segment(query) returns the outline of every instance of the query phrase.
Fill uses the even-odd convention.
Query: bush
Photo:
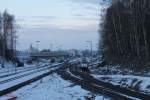
[[[18,62],[17,65],[17,67],[23,67],[24,65],[24,63],[22,62]]]
[[[51,60],[51,63],[55,63],[56,61],[53,57]]]
[[[29,60],[25,63],[29,64],[33,64],[33,60]]]

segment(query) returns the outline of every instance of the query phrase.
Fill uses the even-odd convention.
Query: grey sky
[[[18,44],[17,48],[19,49],[23,49],[24,50],[28,48],[31,43],[35,46],[35,41],[39,40],[40,41],[40,48],[49,48],[50,43],[51,44],[55,44],[54,49],[58,48],[58,46],[62,45],[62,49],[86,49],[88,44],[84,41],[91,40],[95,43],[93,44],[96,45],[98,41],[98,29],[100,9],[99,0],[0,0],[1,1],[0,8],[2,10],[7,9],[10,13],[15,15],[16,16],[16,20],[17,22],[20,26],[21,27],[17,33],[19,37],[18,40]]]

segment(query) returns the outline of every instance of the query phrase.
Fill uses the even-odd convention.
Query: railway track
[[[6,73],[8,73],[12,71],[15,71],[15,68],[14,68],[10,70],[7,70],[9,69],[2,71],[0,71],[1,74]],[[23,70],[31,68],[31,66],[27,67],[20,67],[16,68],[17,71],[22,70]],[[32,67],[37,67],[35,66],[37,65],[33,66]]]
[[[56,65],[51,65],[53,66],[48,65],[40,66],[41,67],[32,68],[32,71],[31,69],[19,72],[22,73],[20,75],[18,74],[17,73],[9,77],[4,77],[3,80],[1,78],[0,85],[3,84],[16,80],[24,77],[29,76],[35,73],[45,71],[43,70],[48,70],[48,69],[57,67],[57,63]],[[59,64],[58,63],[58,65],[59,65]]]
[[[4,89],[0,90],[0,96],[2,96],[8,93],[10,93],[17,90],[17,89],[21,89],[20,88],[25,86],[42,78],[47,76],[52,73],[56,71],[55,70],[61,66],[61,65],[65,63],[63,62],[64,63],[60,63],[52,65],[53,66],[46,67],[42,69],[29,73],[24,74],[19,76],[14,77],[7,80],[1,81],[1,85],[4,84],[4,86],[6,85],[3,83],[6,83],[6,84],[12,81],[16,80],[17,82],[17,78],[19,81],[19,79],[24,77],[28,75],[29,76],[35,73],[40,71],[44,71],[44,72],[41,73],[35,76],[24,81],[20,81],[22,82],[16,84]],[[47,71],[44,70],[49,70]]]
[[[13,73],[5,75],[1,75],[0,78],[0,85],[13,81],[18,80],[16,79],[20,79],[24,77],[29,76],[35,73],[45,71],[43,70],[47,70],[51,68],[54,68],[65,63],[66,62],[61,62],[63,63],[49,64],[48,64],[36,67],[36,66],[29,68],[31,67],[21,68],[21,69],[16,72],[18,73]],[[73,63],[76,61],[71,61],[68,63]]]
[[[0,76],[0,78],[3,78],[8,77],[12,75],[15,75],[25,72],[37,69],[47,66],[48,66],[48,64],[46,65],[41,65],[43,66],[39,65],[39,67],[34,66],[32,67],[26,67],[21,69],[17,69],[16,72],[14,72],[6,74]],[[4,72],[2,73],[6,73],[8,72]]]
[[[117,86],[115,86],[109,83],[98,80],[94,78],[90,75],[89,74],[84,72],[84,73],[80,70],[75,67],[69,66],[68,68],[64,67],[63,67],[58,70],[58,74],[60,74],[64,79],[71,80],[73,82],[78,84],[85,89],[86,89],[95,93],[99,93],[110,97],[114,98],[114,100],[150,100],[150,95],[149,95],[142,93],[132,90],[131,90]]]
[[[38,70],[35,70],[31,72],[20,75],[10,78],[6,79],[7,80],[0,81],[0,85],[5,83],[19,79],[33,74],[39,72],[46,70],[48,70],[46,69],[51,67],[45,67],[47,68],[42,68]]]

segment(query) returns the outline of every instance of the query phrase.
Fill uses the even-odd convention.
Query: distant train
[[[78,66],[82,72],[89,72],[89,68],[88,70],[89,66],[89,62],[90,63],[86,58],[82,58],[84,59],[80,60]]]

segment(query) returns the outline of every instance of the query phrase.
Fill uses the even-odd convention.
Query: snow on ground
[[[6,67],[4,68],[2,68],[1,62],[0,65],[0,72],[7,71],[15,70],[13,69],[15,68],[12,62],[5,62],[4,66]]]
[[[84,90],[79,86],[77,86],[69,82],[62,79],[59,75],[55,74],[50,74],[52,75],[48,76],[41,80],[33,83],[14,92],[11,95],[17,96],[17,99],[15,100],[87,100],[87,98],[91,98],[93,100],[110,100],[107,98],[102,97],[104,96],[96,96],[96,95],[91,93],[88,91]],[[6,97],[4,96],[0,98],[0,100],[7,100],[5,99]]]
[[[123,87],[127,87],[128,88],[137,90],[141,92],[143,92],[149,94],[150,94],[150,77],[135,76],[133,75],[98,75],[92,74],[95,78],[108,82],[109,82],[115,85],[119,85]]]
[[[34,73],[30,75],[25,76],[21,78],[15,80],[15,79],[12,81],[2,84],[0,84],[0,91],[1,91],[8,88],[16,85],[31,79],[38,76],[48,72],[51,70],[54,70],[59,67],[54,67],[56,68],[49,68],[51,69],[40,68],[43,69],[46,69],[35,73]],[[40,69],[36,69],[38,70],[36,71],[40,70]],[[22,75],[21,73],[20,75]],[[32,72],[32,71],[31,70],[31,72]],[[19,76],[19,75],[18,74],[18,76]]]

